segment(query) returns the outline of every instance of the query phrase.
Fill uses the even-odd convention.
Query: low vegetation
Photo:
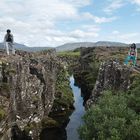
[[[54,128],[59,127],[59,123],[53,119],[49,117],[44,117],[46,118],[43,118],[41,122],[42,128],[51,128],[56,127]]]
[[[93,105],[87,112],[84,116],[83,118],[84,122],[84,125],[79,128],[79,130],[80,136],[82,140],[139,140],[140,138],[140,132],[139,134],[140,126],[140,93],[139,95],[140,88],[139,83],[140,85],[140,77],[136,77],[134,81],[132,86],[129,91],[125,93],[120,91],[105,91],[105,93],[99,99],[96,105]]]
[[[80,51],[64,51],[62,52],[58,52],[58,56],[62,56],[75,57],[75,56],[79,57],[80,55]]]
[[[67,111],[65,110],[73,109],[73,105],[74,101],[72,90],[70,87],[69,76],[67,70],[63,68],[62,67],[59,71],[59,72],[57,76],[56,87],[56,91],[55,98],[52,110],[53,114],[57,113],[57,115],[59,114],[63,114],[63,112]]]
[[[4,107],[0,107],[0,121],[5,117],[6,113],[4,109],[2,108]]]
[[[56,101],[58,104],[66,107],[69,108],[72,106],[73,106],[74,99],[73,98],[73,94],[69,84],[70,84],[69,80],[69,76],[67,72],[68,71],[62,70],[61,70],[58,76],[57,82],[56,85],[56,90],[58,97],[57,95]]]

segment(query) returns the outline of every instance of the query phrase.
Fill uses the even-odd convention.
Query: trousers
[[[15,51],[13,43],[9,42],[5,42],[6,49],[6,53],[9,55],[11,50],[12,50],[12,54],[15,54]]]
[[[130,56],[130,55],[126,58],[125,63],[127,66],[128,62],[132,60],[133,64],[134,67],[136,64],[136,56]]]

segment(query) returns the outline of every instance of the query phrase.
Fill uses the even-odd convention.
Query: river
[[[74,79],[72,75],[70,78],[70,85],[72,89],[74,96],[75,104],[74,102],[75,110],[70,117],[70,121],[67,126],[66,128],[67,134],[67,140],[79,140],[79,136],[77,130],[79,126],[83,123],[82,120],[82,118],[81,118],[84,114],[85,110],[84,112],[83,99],[81,96],[81,91],[79,87],[78,89],[78,87],[74,85]]]
[[[83,104],[83,98],[81,96],[81,89],[74,85],[75,81],[74,82],[74,78],[72,75],[70,78],[70,86],[72,89],[74,96],[75,103],[74,101],[74,103],[75,109],[69,118],[68,124],[67,124],[65,128],[54,129],[50,130],[44,130],[41,137],[41,140],[80,140],[79,137],[79,133],[78,135],[77,129],[78,129],[81,124],[82,126],[83,121],[82,120],[82,116],[84,115],[85,111]]]

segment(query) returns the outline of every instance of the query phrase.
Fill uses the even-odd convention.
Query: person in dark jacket
[[[8,55],[10,54],[10,50],[12,50],[12,54],[15,54],[14,43],[13,45],[14,41],[14,38],[12,34],[11,35],[11,30],[9,29],[7,29],[7,32],[4,38],[5,48],[6,46],[6,51]]]

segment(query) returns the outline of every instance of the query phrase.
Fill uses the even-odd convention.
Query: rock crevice
[[[28,57],[29,56],[23,57],[18,55],[14,56],[7,56],[1,57],[0,66],[0,97],[5,103],[5,116],[1,121],[0,127],[2,136],[1,139],[7,135],[8,131],[11,127],[13,123],[16,124],[23,132],[28,125],[39,124],[43,118],[44,117],[48,115],[51,110],[55,96],[56,71],[58,66],[57,61],[56,55],[54,52],[47,55],[32,56]],[[39,133],[38,127],[40,127],[40,125],[34,125],[33,129],[32,130],[32,137],[37,138]],[[0,105],[3,109],[3,105],[1,101]],[[6,98],[2,97],[5,95]]]
[[[131,69],[124,65],[122,65],[117,62],[112,60],[107,60],[109,61],[102,62],[100,67],[99,70],[97,79],[93,90],[89,100],[86,102],[87,106],[89,106],[97,101],[98,97],[102,95],[104,90],[120,90],[124,91],[128,90],[128,89],[130,85],[130,76],[132,72]]]

